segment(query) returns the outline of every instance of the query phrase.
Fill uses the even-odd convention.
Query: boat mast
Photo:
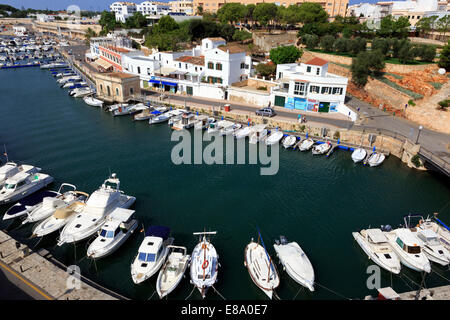
[[[261,235],[260,232],[259,228],[257,228],[258,233],[259,235],[259,239],[261,239],[261,242],[266,254],[266,256],[269,262],[269,272],[267,282],[269,282],[270,276],[270,270],[272,269],[275,274],[275,271],[271,261],[271,259],[266,248]]]

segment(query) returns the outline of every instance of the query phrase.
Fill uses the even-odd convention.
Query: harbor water
[[[186,246],[190,253],[199,239],[191,234],[205,229],[219,232],[211,239],[218,252],[220,264],[217,291],[227,299],[266,299],[266,295],[253,284],[244,265],[244,248],[252,238],[258,239],[257,226],[261,231],[264,241],[274,261],[278,262],[272,244],[281,235],[299,243],[313,264],[318,285],[313,293],[301,288],[279,267],[282,285],[276,290],[281,299],[331,299],[360,298],[376,292],[367,288],[367,267],[372,264],[353,239],[352,232],[369,226],[378,227],[383,224],[398,225],[409,212],[426,216],[440,210],[439,219],[450,224],[449,184],[437,175],[408,168],[392,155],[379,167],[374,168],[352,163],[349,151],[339,150],[328,157],[280,148],[280,168],[275,176],[260,176],[260,165],[174,165],[171,160],[171,151],[176,142],[170,142],[171,131],[166,123],[151,126],[146,122],[132,122],[129,116],[115,118],[98,108],[86,105],[83,100],[69,97],[66,89],[60,89],[50,72],[36,68],[0,70],[0,145],[6,144],[10,160],[37,166],[56,179],[51,188],[58,190],[60,183],[67,182],[76,185],[78,189],[90,193],[97,189],[112,171],[118,174],[123,192],[137,198],[134,208],[142,226],[165,225],[170,227],[176,245]],[[113,255],[94,262],[85,257],[87,241],[74,245],[56,246],[57,234],[44,238],[36,248],[45,248],[66,265],[78,264],[82,274],[127,297],[135,299],[156,299],[155,289],[156,275],[142,285],[133,285],[130,273],[130,267],[144,234],[137,232]],[[399,292],[415,290],[423,278],[420,273],[402,267],[401,276],[392,276],[385,271],[381,271],[381,286],[391,286]],[[433,264],[433,272],[424,278],[427,287],[449,284],[450,271]],[[192,292],[187,271],[186,277],[168,299],[183,300]],[[10,235],[25,241],[31,234],[32,225],[10,230]],[[212,289],[206,299],[222,299]],[[196,290],[189,299],[202,299]],[[1,215],[9,206],[0,206]]]

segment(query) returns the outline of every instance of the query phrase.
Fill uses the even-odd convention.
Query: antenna
[[[4,154],[6,157],[7,162],[9,162],[9,161],[6,148],[6,144],[4,144],[4,148],[5,150]]]

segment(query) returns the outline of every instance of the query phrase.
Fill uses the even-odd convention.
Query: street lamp
[[[423,128],[423,127],[421,124],[418,129],[418,133],[416,141],[415,145],[416,144],[418,144],[419,138],[421,131]]]

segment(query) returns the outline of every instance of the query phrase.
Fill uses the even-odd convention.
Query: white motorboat
[[[71,75],[69,76],[63,77],[57,80],[57,83],[61,85],[61,87],[66,88],[63,86],[69,83],[72,83],[72,86],[77,80],[81,80],[83,79],[79,76],[75,75]]]
[[[139,113],[137,113],[133,116],[133,120],[136,121],[142,121],[150,119],[154,114],[150,110],[148,107],[147,109],[146,109]]]
[[[367,154],[366,150],[362,148],[356,148],[352,153],[351,157],[355,164],[356,163],[357,163],[364,160]]]
[[[38,172],[42,169],[29,165],[19,165],[14,162],[7,162],[2,166],[0,168],[0,187],[2,187],[6,180],[11,177],[19,173],[20,172],[28,172],[33,173]]]
[[[58,209],[66,207],[77,201],[83,201],[86,197],[86,193],[80,193],[76,192],[76,188],[74,185],[63,183],[57,192],[57,196],[43,198],[43,201],[27,214],[27,216],[22,222],[22,224],[30,223],[39,221],[45,219],[54,214],[54,212]],[[73,190],[63,191],[64,187],[68,187]]]
[[[158,110],[154,110],[152,113],[152,115],[149,120],[149,124],[155,124],[164,122],[169,120],[173,115],[174,114],[173,111],[163,112]]]
[[[259,142],[264,142],[264,141],[267,137],[268,132],[265,125],[263,124],[258,124],[252,127],[252,131],[249,136],[249,143],[254,144],[258,143]]]
[[[288,136],[283,139],[283,140],[282,144],[285,149],[289,148],[294,146],[297,141],[297,138],[295,136],[291,135]]]
[[[271,133],[267,138],[265,141],[266,145],[273,145],[277,143],[282,139],[284,134],[283,133],[282,131],[273,131],[275,132],[271,132]]]
[[[242,128],[234,132],[234,135],[236,139],[241,139],[247,137],[252,132],[252,128],[251,126],[247,126],[247,127]]]
[[[288,242],[284,236],[280,236],[280,240],[275,240],[274,248],[281,263],[288,274],[292,279],[301,285],[309,289],[311,292],[314,291],[314,286],[315,276],[313,267],[310,261],[306,255],[297,242]]]
[[[234,123],[230,121],[226,120],[221,120],[217,122],[217,127],[214,129],[217,129],[217,131],[213,131],[213,129],[210,130],[214,132],[220,132],[221,135],[225,135],[221,133],[225,131],[222,130],[229,128],[229,127],[233,127]],[[208,128],[208,133],[211,133],[209,129]]]
[[[187,129],[193,127],[196,120],[194,114],[190,112],[186,112],[181,115],[181,119],[178,121],[173,123],[172,127],[171,128],[175,130],[180,130]]]
[[[132,108],[135,106],[131,105],[121,105],[115,110],[111,112],[113,112],[113,116],[119,116],[132,114],[134,109]]]
[[[409,229],[405,228],[400,228],[393,231],[385,231],[384,234],[388,239],[391,246],[394,250],[403,265],[416,271],[424,271],[430,274],[431,270],[431,266],[429,261],[425,254],[422,250],[423,245],[422,241],[417,238]]]
[[[172,245],[174,239],[168,235],[170,235],[170,228],[163,226],[150,226],[145,232],[145,237],[140,246],[136,257],[131,265],[131,273],[132,279],[135,284],[139,284],[153,276],[162,266],[170,250],[168,246]]]
[[[209,123],[208,127],[207,128],[207,133],[210,134],[214,134],[220,131],[221,128],[219,123],[220,121],[218,122],[213,122]]]
[[[325,143],[319,144],[314,146],[312,150],[312,154],[316,155],[319,154],[324,154],[330,150],[331,148],[331,143],[327,142]]]
[[[275,289],[280,285],[280,279],[276,267],[266,249],[258,243],[254,243],[253,238],[247,246],[246,246],[244,254],[245,260],[244,264],[247,268],[251,278],[255,285],[259,287],[271,300]],[[262,240],[261,237],[258,239]]]
[[[450,232],[448,227],[441,221],[437,218],[435,218],[437,222],[433,221],[431,218],[427,217],[427,219],[420,221],[419,224],[420,228],[425,229],[429,229],[433,231],[438,235],[438,239],[443,246],[449,251],[450,251]]]
[[[80,98],[93,94],[94,92],[93,90],[87,87],[79,87],[81,88],[76,88],[69,91],[69,95],[74,97],[76,98]]]
[[[218,270],[219,264],[218,259],[219,257],[215,248],[207,236],[216,234],[218,232],[212,231],[214,232],[195,232],[194,235],[199,235],[199,242],[195,247],[191,255],[190,274],[191,282],[199,291],[202,297],[205,298],[208,289],[217,282]]]
[[[54,181],[53,177],[39,172],[26,171],[21,171],[13,176],[9,177],[5,182],[0,191],[0,204],[4,204],[13,202],[22,199],[35,192],[46,187],[48,185]]]
[[[56,62],[54,63],[44,64],[39,67],[42,69],[50,69],[65,68],[70,66],[66,63],[56,63]]]
[[[352,235],[356,241],[371,260],[381,267],[390,272],[395,274],[399,274],[401,270],[401,266],[400,261],[397,255],[393,250],[388,240],[383,232],[379,229],[372,228],[374,229],[364,229],[359,232],[353,232]]]
[[[129,109],[131,115],[132,114],[137,113],[145,110],[150,108],[147,106],[143,104],[145,103],[137,103],[139,104],[131,105]]]
[[[223,127],[220,131],[221,135],[223,136],[230,135],[234,135],[234,133],[242,127],[242,125],[238,123],[232,123],[232,125],[231,126]]]
[[[190,255],[187,254],[187,250],[185,247],[175,246],[167,246],[171,251],[165,263],[159,272],[158,277],[156,283],[156,289],[158,294],[161,299],[171,293],[178,285],[181,281],[188,266],[190,261]]]
[[[72,82],[67,82],[60,87],[65,88],[74,89],[78,87],[82,88],[83,87],[88,87],[88,86],[87,82],[83,81],[70,81]],[[69,94],[70,96],[70,91]]]
[[[104,102],[91,96],[85,96],[83,99],[85,103],[91,106],[100,107],[102,107]]]
[[[124,195],[120,188],[120,182],[115,173],[113,173],[110,178],[106,179],[100,188],[93,192],[87,201],[81,213],[75,216],[75,218],[65,225],[58,240],[58,247],[66,243],[74,243],[85,239],[91,236],[99,230],[105,222],[108,215],[117,208],[128,208],[135,202],[136,197]]]
[[[105,107],[105,111],[107,111],[112,112],[116,110],[120,107],[126,107],[129,105],[125,103],[117,103],[119,104],[115,104]]]
[[[215,122],[215,119],[211,117],[209,117],[205,115],[199,115],[197,116],[196,117],[196,121],[194,125],[194,129],[197,130],[201,130],[206,129],[209,125],[210,123]]]
[[[54,197],[58,195],[57,191],[47,190],[41,190],[28,196],[11,206],[5,213],[2,220],[7,220],[14,219],[26,215],[39,205],[45,197]]]
[[[310,150],[313,146],[315,142],[313,139],[309,138],[302,140],[299,146],[299,150],[302,151],[306,151]]]
[[[370,166],[373,167],[378,166],[384,161],[385,157],[386,156],[382,153],[377,152],[373,152],[369,157],[367,161]]]
[[[189,112],[183,109],[176,109],[171,111],[172,116],[168,121],[168,125],[171,126],[175,123],[181,120],[181,118],[183,114]]]
[[[76,202],[66,207],[61,208],[56,210],[53,215],[42,221],[38,223],[33,227],[32,234],[33,237],[42,237],[49,234],[61,229],[77,215],[82,212],[86,204],[84,200],[79,202]],[[87,193],[85,197],[88,197]]]
[[[134,232],[138,226],[138,221],[131,218],[135,211],[121,208],[117,208],[109,214],[104,225],[102,227],[94,241],[89,246],[87,250],[87,258],[97,259],[102,258],[111,254],[117,250]]]
[[[424,220],[422,216],[418,215],[411,215],[411,214],[404,217],[405,227],[409,228],[414,235],[420,240],[422,241],[423,245],[422,249],[425,254],[429,260],[438,264],[445,266],[449,265],[450,261],[450,252],[443,246],[439,240],[437,233],[431,229],[427,228],[421,228],[421,221],[423,225]],[[417,218],[419,222],[416,226],[411,221],[412,218]]]

